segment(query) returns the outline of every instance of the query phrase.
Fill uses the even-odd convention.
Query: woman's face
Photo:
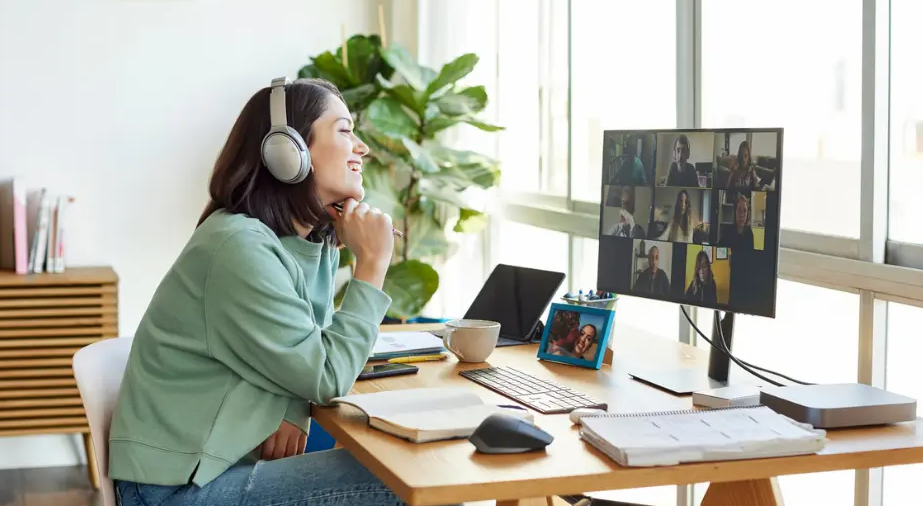
[[[707,277],[708,273],[708,263],[704,260],[700,260],[699,265],[697,271],[700,281],[705,281]]]
[[[596,331],[591,325],[586,325],[581,328],[580,333],[575,342],[574,347],[574,353],[579,356],[587,351],[594,340]]]
[[[746,168],[750,165],[750,153],[748,148],[744,148],[743,151],[743,155],[742,157]]]
[[[362,184],[362,157],[368,154],[369,149],[353,132],[353,126],[350,112],[344,103],[333,95],[327,98],[327,106],[324,113],[312,126],[313,139],[309,149],[318,194],[324,205],[339,203],[351,197],[360,202],[364,196]]]
[[[679,208],[681,212],[681,213],[685,213],[687,211],[688,205],[688,197],[686,193],[680,193],[679,196]]]
[[[748,212],[748,204],[743,200],[738,200],[735,213],[736,225],[741,227],[745,225],[746,223]]]

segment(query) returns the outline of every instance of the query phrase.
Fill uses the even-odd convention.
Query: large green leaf
[[[304,66],[300,69],[297,74],[297,78],[315,78],[320,77],[321,74],[314,64],[309,64]]]
[[[465,208],[469,205],[467,201],[462,198],[458,188],[452,185],[441,184],[434,180],[421,180],[418,190],[420,195],[435,201],[443,202],[461,208]]]
[[[360,84],[343,65],[342,60],[338,58],[332,53],[328,51],[321,54],[313,58],[313,65],[319,75],[315,76],[326,79],[342,90],[354,87]]]
[[[393,220],[398,220],[403,218],[403,208],[396,189],[391,178],[389,170],[385,167],[380,166],[374,163],[368,163],[363,171],[363,187],[365,191],[365,198],[362,200],[371,206],[379,209],[383,212],[391,215]]]
[[[488,219],[485,214],[475,210],[463,208],[460,211],[460,215],[456,224],[453,228],[453,231],[463,233],[476,233],[482,231],[488,225]]]
[[[391,44],[390,47],[381,48],[381,54],[383,58],[406,82],[409,86],[418,91],[425,91],[427,87],[436,77],[435,71],[427,67],[419,65],[412,57],[405,48],[397,44]]]
[[[409,153],[414,167],[422,173],[438,173],[440,169],[428,149],[418,144],[409,138],[405,137],[401,139],[404,146]]]
[[[427,145],[428,150],[441,169],[435,173],[423,174],[424,178],[436,179],[444,183],[449,183],[457,185],[462,189],[475,185],[485,189],[495,186],[499,181],[499,163],[494,159],[472,151],[456,150],[437,145]]]
[[[397,84],[390,81],[379,75],[377,78],[378,85],[389,95],[416,113],[420,117],[424,117],[424,102],[421,96],[421,93],[415,90],[407,84]]]
[[[370,83],[366,83],[353,88],[343,90],[342,94],[348,108],[354,112],[360,111],[366,109],[371,102],[378,96],[379,90],[376,85]]]
[[[416,260],[409,260],[392,265],[389,269],[383,284],[383,291],[391,297],[391,304],[387,312],[388,317],[402,319],[408,319],[419,315],[419,314],[435,293],[439,286],[439,276],[436,270],[427,264]]]
[[[432,212],[418,212],[408,215],[409,226],[406,232],[407,252],[407,259],[418,259],[442,255],[448,249],[448,241],[441,225],[436,219]],[[398,255],[403,256],[403,241],[399,241]]]
[[[444,87],[452,85],[469,74],[474,68],[479,61],[479,57],[471,52],[460,56],[442,67],[436,78],[427,84],[425,95],[427,97]]]
[[[365,124],[358,127],[356,131],[357,136],[370,147],[370,151],[369,155],[378,160],[384,165],[388,165],[405,157],[409,157],[409,153],[404,146],[400,139],[388,136],[378,131],[371,124]]]
[[[480,113],[486,106],[488,102],[488,97],[484,86],[479,85],[477,86],[467,87],[457,92],[457,94],[466,97],[470,99],[469,104],[472,113]]]
[[[494,132],[501,131],[505,129],[505,127],[500,126],[487,123],[480,120],[476,118],[470,117],[464,117],[460,120],[481,130],[489,132]]]
[[[407,113],[401,103],[390,97],[380,97],[371,102],[366,113],[366,118],[375,128],[380,133],[397,138],[406,137],[413,137],[419,132],[419,126],[415,120]]]
[[[350,75],[359,83],[371,84],[375,82],[376,75],[382,71],[385,64],[381,58],[379,50],[381,46],[380,37],[376,35],[368,36],[356,34],[349,38],[346,45],[347,51],[347,64]],[[343,64],[343,49],[342,44],[336,51],[336,58]]]

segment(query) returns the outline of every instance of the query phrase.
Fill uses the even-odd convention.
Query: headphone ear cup
[[[303,181],[309,173],[311,165],[310,154],[304,141],[299,133],[290,127],[282,125],[272,128],[264,138],[261,145],[261,155],[263,163],[274,177],[280,181],[291,184],[296,184]]]

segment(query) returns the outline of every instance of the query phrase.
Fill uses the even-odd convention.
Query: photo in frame
[[[600,308],[571,304],[553,303],[550,307],[548,316],[537,356],[541,360],[568,364],[597,370],[601,367],[614,323],[614,311]]]

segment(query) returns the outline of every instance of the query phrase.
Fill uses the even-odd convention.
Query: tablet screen
[[[523,341],[528,338],[565,279],[564,273],[507,265],[498,263],[476,298],[465,314],[465,318],[491,320],[501,323],[500,335],[504,338]]]

